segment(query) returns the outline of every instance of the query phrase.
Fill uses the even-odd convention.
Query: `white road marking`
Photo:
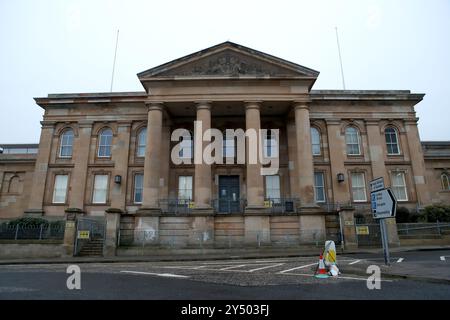
[[[446,259],[446,257],[444,256],[440,256],[440,260],[443,261],[447,260]]]
[[[361,262],[360,261],[362,260],[358,260],[354,261],[348,264],[351,265]]]
[[[238,265],[222,268],[218,270],[224,271],[229,270],[234,268],[238,268],[246,266],[245,264],[243,265]]]
[[[280,264],[271,265],[262,267],[249,270],[248,271],[248,272],[252,272],[261,270],[265,269],[272,268],[279,266],[284,265],[284,263],[278,263]]]
[[[297,267],[285,270],[278,272],[281,274],[289,272],[295,270],[305,268],[310,266],[317,265],[317,262],[315,263],[310,264]]]
[[[181,275],[166,273],[161,274],[157,273],[142,272],[136,271],[119,271],[122,273],[138,274],[147,275],[152,275],[164,277],[184,278],[189,278],[189,276]]]
[[[404,259],[405,258],[399,258],[397,261],[397,263],[401,263]]]
[[[180,269],[195,270],[207,267],[205,266],[163,266],[160,268],[165,268]],[[156,268],[159,268],[157,265]]]
[[[352,280],[356,280],[367,281],[367,279],[365,278],[351,277],[343,276],[339,276],[337,277],[329,277],[329,279],[339,279]],[[285,275],[293,275],[298,276],[313,277],[314,275],[315,274],[310,274],[292,273],[282,273]],[[391,282],[394,280],[381,280],[379,281],[387,282]]]

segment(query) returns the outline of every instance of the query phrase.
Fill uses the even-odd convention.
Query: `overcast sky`
[[[347,89],[408,89],[413,92],[426,93],[424,100],[416,106],[421,140],[450,140],[450,0],[360,1],[249,1],[241,0],[213,1],[147,1],[91,0],[87,1],[51,0],[0,0],[0,143],[38,143],[43,110],[34,103],[33,97],[43,97],[50,93],[93,92],[109,92],[116,33],[120,29],[114,91],[143,91],[135,73],[228,40],[277,56],[319,71],[320,75],[313,89],[342,89],[334,26],[338,26]]]

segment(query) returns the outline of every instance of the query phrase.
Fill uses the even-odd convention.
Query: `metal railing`
[[[299,212],[300,204],[300,200],[296,198],[267,198],[269,199],[265,199],[265,204],[268,208],[271,213],[297,213]]]
[[[420,236],[423,235],[441,235],[444,233],[448,234],[450,231],[450,223],[444,223],[438,221],[434,223],[397,223],[397,230],[399,235],[413,236],[416,235]]]
[[[43,224],[39,225],[30,225],[12,224],[4,223],[0,225],[0,239],[5,240],[62,240],[64,237],[65,227],[65,223],[66,222],[62,221],[58,223]]]
[[[193,204],[193,200],[191,199],[184,199],[170,198],[168,199],[160,199],[159,201],[159,205],[163,213],[168,213],[181,214],[190,213],[192,212]]]
[[[234,199],[218,198],[220,199],[213,199],[211,204],[213,208],[216,213],[224,213],[228,214],[233,213],[243,213],[246,205],[246,199],[240,199],[242,198]]]

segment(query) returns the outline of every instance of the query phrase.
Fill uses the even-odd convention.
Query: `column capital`
[[[380,119],[366,119],[365,121],[366,125],[371,125],[378,126],[380,123]]]
[[[81,120],[79,121],[78,122],[78,127],[81,128],[91,128],[94,122],[91,120]]]
[[[417,125],[419,118],[415,117],[417,118],[405,119],[403,119],[405,125]]]
[[[51,121],[45,120],[40,122],[43,130],[45,127],[46,129],[50,128],[54,128],[56,123],[55,121]]]
[[[146,101],[145,103],[146,107],[147,105],[148,111],[156,110],[163,111],[164,105],[164,103],[159,101]]]
[[[262,102],[263,101],[255,100],[246,100],[248,101],[244,101],[245,108],[246,110],[251,109],[257,109],[259,110],[261,106]]]
[[[211,110],[212,105],[211,101],[203,101],[199,100],[201,101],[194,101],[196,108],[196,110],[200,110],[203,109],[207,110]]]
[[[303,109],[305,109],[309,111],[310,107],[309,105],[310,101],[311,100],[297,100],[292,102],[292,106],[294,110]]]

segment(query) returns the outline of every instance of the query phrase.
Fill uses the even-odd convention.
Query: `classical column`
[[[286,128],[287,133],[288,153],[288,158],[289,160],[288,165],[290,188],[290,197],[293,198],[299,199],[300,193],[298,189],[298,179],[297,172],[298,168],[297,161],[297,148],[296,133],[296,129],[295,122],[289,119]]]
[[[78,137],[74,140],[73,151],[73,157],[74,168],[72,173],[70,185],[69,202],[69,208],[76,208],[82,211],[84,210],[84,204],[89,158],[89,154],[93,121],[79,121],[78,126]]]
[[[197,124],[197,126],[201,124],[202,132],[195,132],[194,149],[195,156],[194,157],[195,166],[194,189],[195,210],[210,211],[212,214],[211,199],[211,186],[212,182],[211,177],[211,165],[204,163],[203,154],[204,147],[210,142],[203,142],[202,138],[205,131],[211,128],[211,104],[208,102],[197,102],[196,108],[197,110],[197,122],[201,122]]]
[[[39,147],[33,176],[32,189],[30,196],[28,210],[24,212],[27,214],[32,214],[43,215],[44,212],[43,205],[46,186],[46,181],[48,169],[48,165],[50,158],[55,122],[49,121],[41,121],[42,126]]]
[[[147,136],[145,157],[144,170],[143,197],[142,210],[148,209],[159,211],[159,197],[160,179],[161,157],[162,122],[163,120],[163,104],[152,102],[148,104],[148,113]]]
[[[113,183],[112,190],[111,208],[121,209],[123,212],[126,208],[126,191],[128,171],[128,163],[129,157],[130,141],[131,121],[118,121],[118,130],[116,140],[112,148],[112,159],[115,165],[113,175],[113,177],[117,176],[121,176],[121,183]]]
[[[386,185],[388,183],[388,179],[385,164],[385,157],[383,145],[384,142],[380,133],[379,120],[366,120],[367,135],[368,139],[370,160],[371,160],[372,174],[374,179],[379,177],[383,177]]]
[[[314,171],[312,151],[311,147],[310,126],[309,107],[307,102],[294,102],[296,133],[297,157],[297,172],[299,184],[300,199],[302,207],[315,207],[314,190]]]
[[[262,166],[259,157],[257,156],[256,163],[249,163],[250,142],[247,137],[246,146],[246,169],[247,203],[246,211],[249,212],[254,209],[258,210],[264,208],[264,185],[263,176],[261,173],[261,168]],[[246,130],[252,129],[256,131],[258,142],[258,148],[263,145],[263,143],[259,143],[262,138],[260,134],[261,125],[260,116],[260,102],[253,101],[245,103],[246,117]]]
[[[418,130],[417,123],[417,118],[415,119],[405,119],[404,121],[412,166],[414,184],[415,184],[418,201],[421,207],[430,204],[431,204],[431,197],[425,180],[426,172],[423,152]]]

